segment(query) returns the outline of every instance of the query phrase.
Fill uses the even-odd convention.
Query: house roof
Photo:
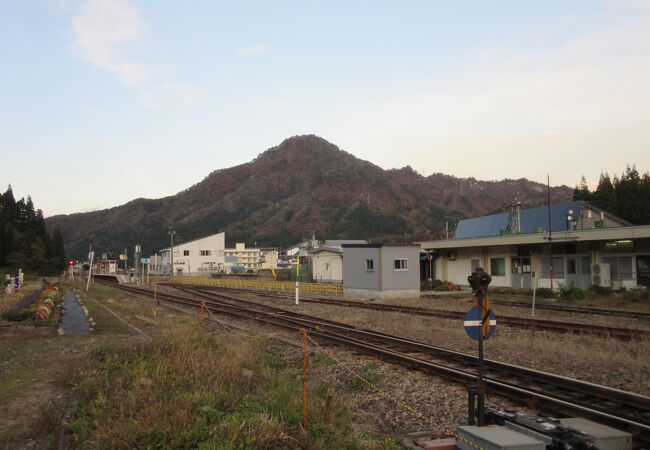
[[[312,251],[311,254],[314,254],[322,252],[329,252],[333,253],[342,254],[342,249],[339,245],[339,247],[331,246],[322,246]]]
[[[548,233],[533,233],[529,234],[519,234],[500,236],[490,236],[462,239],[455,239],[419,242],[420,246],[425,249],[455,249],[473,247],[513,245],[548,244]],[[566,231],[557,232],[553,234],[553,242],[582,242],[612,240],[635,239],[646,239],[650,238],[650,225],[643,226],[627,226],[607,228]]]
[[[464,239],[491,236],[498,236],[502,234],[502,230],[508,230],[510,213],[505,212],[497,214],[468,219],[461,220],[456,228],[455,239]],[[549,224],[549,206],[540,207],[520,210],[520,224],[521,228],[520,232],[524,234],[534,233],[541,229],[548,232]],[[551,231],[556,232],[567,231],[567,215],[569,210],[573,211],[574,217],[579,217],[582,209],[586,203],[582,201],[574,201],[555,204],[550,206],[551,224]]]
[[[217,236],[223,234],[225,235],[225,232],[217,232],[219,233],[215,233],[199,237],[186,241],[179,242],[174,245],[175,248],[181,246],[201,240]],[[160,249],[159,252],[162,252],[170,249],[170,247],[167,247]]]
[[[338,239],[340,240],[325,240],[323,246],[336,247],[340,247],[345,244],[367,244],[367,240],[342,240]]]

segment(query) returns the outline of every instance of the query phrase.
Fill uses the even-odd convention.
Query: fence
[[[167,277],[159,276],[157,277],[152,277],[150,281],[163,282],[214,287],[232,288],[282,292],[282,291],[291,292],[295,291],[295,282],[287,281],[265,280],[249,280],[233,278],[186,277]],[[300,289],[301,293],[310,294],[332,295],[337,296],[342,295],[342,285],[331,283],[314,283],[300,282]]]

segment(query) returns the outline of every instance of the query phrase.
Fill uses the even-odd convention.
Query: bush
[[[584,292],[588,298],[601,297],[608,297],[614,295],[614,290],[610,288],[598,286],[596,285],[592,285]]]
[[[559,287],[559,295],[560,299],[567,300],[578,300],[586,298],[585,291],[579,288],[575,287],[573,283],[569,286],[568,286],[560,282]]]
[[[557,293],[551,289],[549,288],[538,288],[536,291],[536,296],[540,297],[549,298],[555,298],[557,297]]]

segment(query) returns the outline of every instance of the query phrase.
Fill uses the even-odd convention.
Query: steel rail
[[[548,331],[611,338],[625,341],[634,340],[641,340],[650,338],[650,330],[647,330],[570,322],[558,321],[499,315],[498,320],[500,324],[508,327],[526,329],[534,329],[538,331]],[[304,302],[325,304],[337,306],[372,310],[376,310],[428,317],[439,317],[460,320],[464,319],[465,312],[396,305],[381,304],[356,301],[325,298],[315,298],[309,297],[300,299]],[[222,289],[199,286],[191,286],[190,288],[206,291],[222,291]],[[276,296],[257,293],[255,295],[273,297]],[[168,284],[173,287],[180,287],[176,284]],[[227,290],[227,292],[234,292],[237,290]]]
[[[513,373],[542,382],[562,385],[575,391],[590,395],[597,391],[601,397],[608,399],[614,398],[627,404],[650,410],[650,398],[633,393],[584,381],[576,380],[571,378],[488,359],[485,359],[488,368],[505,372]],[[312,316],[233,297],[220,295],[220,297],[258,307],[263,307],[278,313],[291,315],[292,317],[305,318],[316,321],[318,325],[334,327],[341,329],[353,329],[358,333],[389,343],[396,343],[407,346],[412,350],[443,355],[447,358],[461,359],[466,362],[470,360],[473,365],[478,364],[476,356],[465,353],[416,341],[410,339],[361,328]],[[186,288],[182,291],[202,296],[208,299],[214,298],[200,289]]]
[[[390,339],[392,345],[415,345],[418,352],[425,352],[433,347],[437,352],[441,349],[414,341],[332,322],[318,318],[306,317],[300,314],[239,299],[234,300],[248,306],[240,306],[214,299],[208,299],[211,308],[218,308],[220,312],[247,319],[252,319],[289,329],[307,328],[314,335],[327,340],[358,348],[415,368],[436,373],[463,383],[475,379],[475,374],[429,361],[369,343],[337,332],[324,330],[324,328],[334,328],[346,333],[362,334],[366,339],[370,335],[381,340]],[[488,376],[488,385],[493,392],[522,401],[521,395],[534,398],[556,411],[559,406],[569,413],[576,413],[598,420],[625,427],[639,436],[650,435],[650,424],[628,416],[616,416],[609,411],[613,408],[604,409],[580,403],[543,390],[523,386]],[[488,360],[488,364],[494,364],[511,369],[515,368],[519,371],[518,376],[525,372],[532,372],[543,378],[547,376],[563,380],[564,384],[579,383],[591,390],[616,401],[621,401],[624,397],[630,401],[628,405],[636,404],[644,411],[640,414],[643,418],[650,409],[650,398],[615,389],[536,371],[529,369]],[[196,307],[200,304],[200,300],[160,293],[157,295],[162,299]],[[151,295],[150,291],[132,287],[118,286],[122,289],[142,295]],[[442,349],[452,353],[475,359],[475,357],[446,349]],[[251,304],[268,310],[251,309]],[[550,379],[539,380],[544,384],[550,384]]]

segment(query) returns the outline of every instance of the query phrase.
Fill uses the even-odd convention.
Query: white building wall
[[[173,251],[174,275],[191,275],[196,276],[203,275],[207,275],[211,272],[223,271],[225,259],[225,233],[222,232],[214,235],[188,242],[175,245]],[[170,265],[169,248],[161,250],[161,256],[163,271],[168,274]]]
[[[277,265],[279,257],[279,251],[276,249],[260,249],[260,257],[262,260],[260,268],[269,269],[273,269],[277,268]]]
[[[467,277],[471,274],[471,259],[460,258],[462,259],[448,260],[447,264],[448,276],[446,281],[454,284],[463,285],[468,285]]]
[[[322,251],[311,255],[312,261],[312,275],[315,282],[342,282],[343,277],[342,272],[342,254],[326,251]]]

